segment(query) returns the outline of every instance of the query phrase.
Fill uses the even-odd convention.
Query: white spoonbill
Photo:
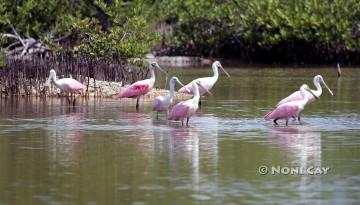
[[[212,65],[213,75],[212,77],[208,77],[198,78],[189,83],[178,90],[178,92],[183,93],[193,94],[192,89],[192,82],[200,82],[203,87],[204,88],[200,88],[200,96],[204,95],[207,91],[206,90],[210,91],[217,81],[219,77],[219,75],[218,68],[222,69],[226,75],[230,78],[232,78],[230,76],[222,66],[220,62],[219,61],[215,61]],[[201,98],[199,102],[201,106]]]
[[[158,118],[158,113],[161,112],[168,111],[173,102],[173,98],[174,94],[175,84],[178,83],[183,86],[184,86],[177,77],[173,76],[170,80],[169,85],[170,89],[169,91],[169,95],[163,96],[158,96],[154,99],[153,104],[153,111],[156,111],[157,113],[157,120]]]
[[[318,90],[311,90],[314,95],[309,94],[311,93],[306,92],[309,99],[309,103],[311,103],[315,101],[317,99],[319,99],[322,94],[322,88],[320,83],[322,83],[328,90],[331,95],[333,95],[333,93],[329,87],[328,87],[323,78],[321,75],[316,75],[315,77],[314,75],[313,82],[314,84],[317,89]],[[300,91],[296,91],[290,95],[279,102],[276,106],[276,107],[280,106],[280,105],[288,102],[297,101],[303,99],[302,95],[301,95]],[[298,118],[299,122],[301,113],[299,113]],[[294,117],[296,117],[295,115]]]
[[[165,73],[165,72],[156,62],[152,62],[149,67],[150,72],[151,74],[151,78],[139,81],[138,81],[132,84],[123,91],[118,93],[118,98],[135,98],[137,99],[136,106],[136,110],[140,109],[139,108],[139,101],[140,97],[146,94],[154,87],[155,81],[155,69],[157,68],[163,72]]]
[[[55,70],[51,68],[49,77],[45,84],[45,86],[50,86],[50,84],[52,81],[55,85],[57,87],[64,92],[68,94],[71,94],[71,99],[73,95],[75,93],[80,93],[83,89],[84,88],[83,84],[76,80],[72,78],[67,78],[57,79]],[[73,106],[75,106],[76,97],[74,97],[73,101],[72,99]],[[71,104],[71,101],[69,95],[68,98],[69,104]]]
[[[175,105],[171,110],[168,116],[168,120],[181,120],[183,127],[184,123],[183,122],[185,118],[187,119],[186,124],[188,127],[188,123],[191,116],[195,114],[199,106],[200,94],[199,86],[203,89],[210,94],[212,93],[209,91],[203,86],[201,84],[199,81],[193,81],[192,84],[192,91],[194,95],[191,99],[184,101],[182,101]]]
[[[308,93],[310,93],[315,99],[319,98],[314,94],[312,90],[309,89],[308,85],[304,84],[303,84],[300,89],[300,93],[302,97],[302,99],[296,101],[292,101],[284,103],[276,107],[275,109],[264,116],[264,119],[267,120],[273,119],[275,125],[278,125],[277,120],[280,119],[285,119],[286,121],[286,127],[288,124],[288,119],[293,116],[298,116],[310,99]]]

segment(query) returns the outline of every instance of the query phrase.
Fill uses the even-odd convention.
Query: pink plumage
[[[54,82],[55,86],[57,87],[66,93],[80,93],[80,91],[82,91],[84,87],[83,84],[76,80],[71,78],[63,78],[58,80],[56,77],[56,72],[53,68],[52,70],[51,68],[49,77],[45,84],[45,86],[50,86],[50,82]],[[76,97],[74,97],[73,102],[73,106],[75,106]],[[70,98],[68,96],[69,105],[71,102],[72,94]]]
[[[119,93],[118,97],[121,98],[127,97],[128,98],[136,98],[142,95],[144,95],[150,91],[150,87],[149,84],[133,84],[127,88],[122,92]]]
[[[293,116],[297,114],[300,110],[298,106],[294,105],[284,104],[276,108],[272,111],[265,115],[264,118],[265,120],[276,119],[288,119]]]
[[[204,89],[205,87],[208,91],[212,89],[213,85],[213,84],[210,83],[212,82],[205,81],[208,79],[204,80],[200,79],[199,82],[200,80],[201,87],[199,87],[199,92],[201,97],[202,96],[204,95],[208,92]],[[189,83],[178,90],[179,93],[182,93],[193,94],[192,89],[192,82]]]
[[[191,83],[188,84],[184,86],[178,90],[179,93],[183,93],[192,94],[191,87]]]
[[[168,118],[168,120],[184,120],[185,118],[189,117],[189,111],[190,107],[183,103],[178,103],[180,104],[175,105],[170,112]]]
[[[136,110],[140,109],[139,108],[139,103],[140,97],[146,94],[154,87],[155,81],[155,68],[160,68],[158,69],[164,72],[156,62],[152,62],[149,68],[151,76],[149,79],[147,79],[135,82],[123,91],[118,94],[118,98],[135,98],[137,99],[136,104]]]
[[[183,93],[192,94],[193,92],[192,87],[192,83],[195,82],[199,82],[201,86],[200,86],[199,90],[200,96],[202,96],[209,91],[210,91],[217,81],[219,76],[218,69],[219,68],[221,68],[230,79],[230,75],[224,69],[219,61],[215,61],[212,65],[213,74],[215,74],[211,77],[206,77],[198,78],[189,83],[178,90],[178,92]]]
[[[83,84],[74,79],[70,78],[65,78],[58,80],[59,86],[59,88],[66,92],[75,93],[75,92],[83,90],[84,87]]]
[[[158,110],[161,106],[161,101],[159,99],[155,98],[153,104],[153,110]]]
[[[305,96],[306,95],[308,99],[308,103],[311,103],[315,101],[321,96],[322,92],[322,88],[320,84],[321,83],[326,87],[331,95],[333,95],[333,93],[329,87],[328,87],[323,78],[321,75],[316,75],[315,77],[314,75],[313,82],[314,84],[317,89],[315,90],[309,90],[305,92]],[[302,100],[303,98],[303,97],[300,91],[295,91],[290,95],[279,102],[276,106],[278,106],[285,103]]]
[[[299,101],[303,99],[303,97],[300,92],[301,91],[296,91],[294,92],[290,95],[287,97],[283,99],[279,102],[278,103],[276,106],[277,107],[281,105],[282,104],[295,101]],[[309,103],[311,103],[315,101],[316,100],[314,96],[310,94],[307,93],[307,95],[309,99]]]
[[[264,119],[267,120],[274,119],[274,123],[277,124],[276,120],[281,119],[286,119],[286,125],[288,125],[288,119],[294,116],[298,116],[300,122],[300,115],[299,115],[306,105],[310,99],[308,95],[309,94],[313,95],[315,99],[316,95],[308,88],[308,85],[304,84],[303,84],[300,89],[299,94],[300,92],[301,99],[300,99],[296,101],[287,102],[279,105],[272,111],[268,113],[264,116]],[[297,97],[295,93],[294,93],[287,98],[293,97],[293,98]],[[286,100],[288,99],[283,99]]]

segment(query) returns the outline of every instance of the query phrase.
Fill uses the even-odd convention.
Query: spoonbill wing
[[[190,107],[182,102],[180,102],[171,109],[170,114],[169,112],[168,120],[178,120],[186,118],[189,111]]]
[[[127,97],[128,98],[134,98],[139,96],[142,95],[146,94],[149,90],[149,84],[145,83],[137,83],[133,84],[127,88],[122,92],[119,93],[118,97],[121,98]]]

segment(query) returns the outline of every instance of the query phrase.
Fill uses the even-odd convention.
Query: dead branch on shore
[[[5,37],[17,40],[6,47],[6,55],[7,57],[20,58],[36,54],[44,54],[52,50],[49,47],[39,40],[37,40],[31,37],[24,38],[19,35],[15,28],[11,23],[10,21],[7,21],[13,33],[6,33],[0,34],[4,37]]]

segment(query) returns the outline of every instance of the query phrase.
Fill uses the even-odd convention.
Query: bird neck
[[[316,88],[316,91],[314,93],[318,98],[322,93],[322,88],[319,81],[314,80],[314,82],[313,82]]]
[[[52,73],[50,77],[50,80],[53,81],[54,84],[58,87],[59,87],[59,84],[57,78],[56,73]]]
[[[172,80],[170,83],[170,92],[169,93],[170,99],[172,99],[174,95],[175,83],[172,83]]]
[[[151,75],[150,79],[154,79],[155,81],[155,73],[154,69],[150,69],[150,75]]]
[[[200,97],[199,88],[197,84],[195,83],[194,82],[192,87],[194,96],[193,98],[197,103],[199,101]]]
[[[213,78],[215,78],[217,80],[219,76],[219,74],[218,69],[216,65],[214,65],[212,66],[213,74]]]
[[[300,104],[303,108],[308,102],[309,100],[309,98],[306,92],[308,92],[304,89],[301,89],[300,92],[303,98],[303,99]]]

